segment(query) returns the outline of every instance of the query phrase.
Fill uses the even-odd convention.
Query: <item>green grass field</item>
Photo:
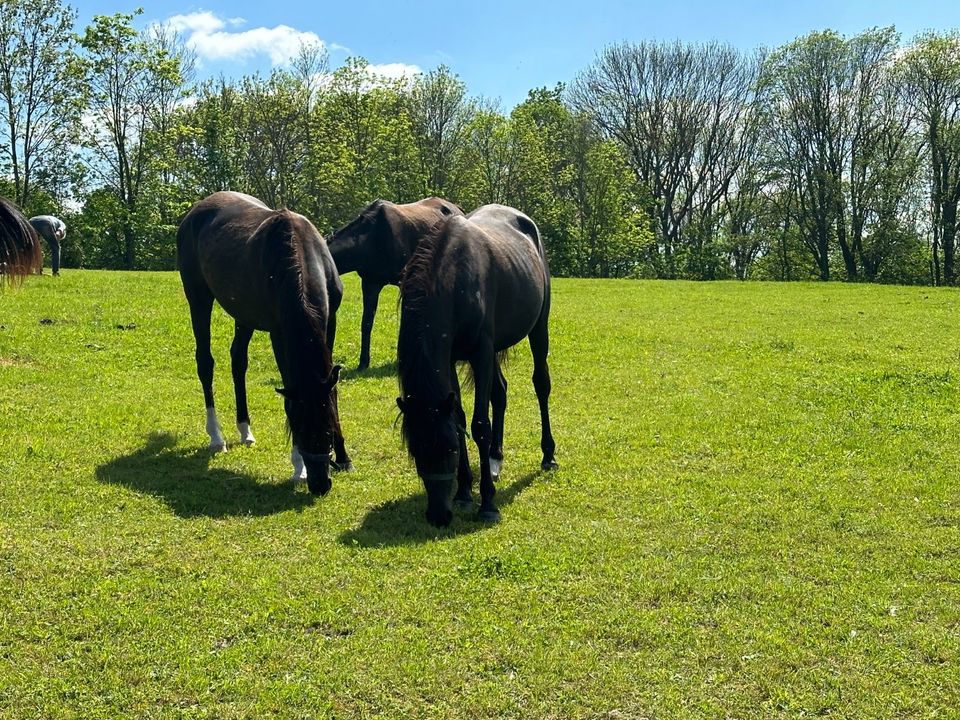
[[[288,483],[288,448],[268,338],[254,337],[248,381],[255,446],[209,456],[186,303],[175,274],[64,271],[62,278],[36,277],[0,298],[0,718],[261,718],[265,717],[588,718],[954,717],[960,707],[960,454],[960,334],[957,290],[843,285],[556,281],[552,327],[552,414],[561,471],[540,474],[539,423],[527,347],[511,356],[500,525],[484,526],[461,512],[448,530],[434,530],[423,518],[425,499],[395,427],[396,291],[383,294],[369,373],[346,372],[340,391],[343,428],[358,472],[335,476],[333,491],[321,500]],[[233,325],[219,309],[215,317],[216,393],[227,439],[236,443],[228,347]],[[359,346],[359,282],[349,275],[336,358],[353,369]]]

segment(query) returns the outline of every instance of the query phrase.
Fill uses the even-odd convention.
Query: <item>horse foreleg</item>
[[[547,324],[547,313],[544,312],[531,333],[529,339],[534,365],[534,370],[532,378],[539,405],[542,426],[541,447],[543,454],[541,466],[543,470],[552,470],[560,467],[555,459],[555,442],[552,434],[549,416],[548,401],[551,390],[551,382],[547,358],[549,350],[549,340]]]
[[[492,433],[492,438],[489,461],[491,474],[495,479],[499,477],[501,471],[504,456],[503,451],[504,420],[507,403],[507,381],[501,369],[497,367],[496,375],[493,379],[491,390],[491,403],[493,416]]]
[[[383,283],[363,278],[362,284],[363,312],[361,326],[361,349],[358,370],[368,369],[370,362],[370,354],[371,336],[378,305],[379,297],[383,287]]]
[[[292,444],[290,459],[293,467],[290,479],[294,484],[306,482],[307,478],[307,471],[305,465],[294,438]],[[279,335],[275,332],[271,332],[270,337],[273,350],[278,369],[281,374],[281,380],[283,380],[283,368],[287,367],[284,348]],[[289,426],[289,418],[287,421]]]
[[[236,420],[241,442],[246,446],[254,445],[255,439],[250,429],[250,423],[245,382],[245,378],[248,367],[248,347],[253,334],[253,329],[243,326],[239,323],[235,323],[235,333],[231,348],[231,365],[236,401]]]
[[[468,508],[473,506],[472,487],[473,477],[470,467],[466,443],[466,422],[465,413],[463,409],[460,384],[455,364],[451,364],[451,385],[456,391],[456,405],[455,409],[459,444],[459,455],[457,476],[458,482],[458,488],[453,502],[462,507]]]
[[[296,445],[294,443],[291,450],[291,461],[293,469],[289,480],[295,484],[305,483],[307,479],[307,471],[303,460]]]
[[[333,429],[333,439],[336,469],[347,472],[352,472],[354,468],[351,460],[347,453],[339,417],[337,388],[335,386],[331,391],[330,397]]]
[[[496,368],[492,345],[488,345],[471,363],[474,375],[475,391],[475,403],[471,427],[472,435],[478,449],[480,472],[480,486],[481,503],[478,514],[480,520],[490,522],[499,521],[500,514],[493,499],[496,492],[490,466],[490,452],[492,436],[489,414],[491,387]]]
[[[226,445],[215,410],[213,391],[214,360],[210,348],[210,320],[214,296],[205,287],[202,290],[194,290],[188,294],[192,326],[196,344],[195,355],[198,375],[203,391],[206,410],[206,431],[210,438],[209,449],[215,452],[226,451]]]

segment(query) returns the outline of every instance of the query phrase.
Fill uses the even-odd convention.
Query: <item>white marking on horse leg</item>
[[[255,442],[255,438],[250,429],[250,426],[248,422],[239,422],[237,426],[240,436],[241,441],[244,445],[249,446],[253,445]]]
[[[489,460],[489,464],[491,476],[495,477],[499,477],[501,471],[502,465],[502,459],[490,457]]]
[[[307,478],[307,473],[305,465],[296,445],[293,445],[291,453],[291,460],[293,467],[293,471],[290,479],[295,485],[305,482]]]
[[[206,430],[210,438],[209,450],[216,452],[221,452],[227,450],[226,442],[223,436],[214,406],[206,409]]]

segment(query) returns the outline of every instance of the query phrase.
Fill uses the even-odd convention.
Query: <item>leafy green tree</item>
[[[169,96],[165,91],[171,85],[176,86],[182,79],[179,60],[162,44],[148,34],[139,33],[132,25],[135,15],[119,13],[111,16],[95,16],[80,41],[84,52],[82,60],[91,120],[81,142],[87,153],[88,170],[98,185],[113,191],[118,199],[123,242],[122,267],[137,268],[138,251],[144,250],[150,224],[155,218],[154,208],[143,194],[151,179],[154,145],[149,141],[153,123]]]
[[[414,80],[410,95],[410,116],[417,146],[422,173],[426,180],[426,193],[452,199],[460,194],[462,186],[461,174],[463,165],[461,160],[465,147],[465,140],[477,109],[476,103],[468,98],[466,85],[444,64],[437,68],[419,76]]]
[[[569,92],[574,109],[589,116],[606,136],[619,143],[650,203],[649,214],[655,219],[664,277],[677,277],[689,265],[690,247],[695,247],[693,272],[702,277],[708,276],[710,268],[701,266],[709,253],[696,246],[711,238],[718,207],[748,149],[741,141],[744,118],[753,112],[755,82],[758,70],[758,59],[723,45],[643,42],[636,44],[625,43],[604,48],[594,63],[577,78]]]
[[[314,149],[322,163],[322,176],[325,186],[320,189],[327,201],[324,219],[328,229],[346,222],[373,199],[382,198],[397,202],[407,202],[422,198],[426,184],[417,159],[417,150],[408,103],[403,91],[404,81],[387,79],[371,73],[365,59],[353,58],[335,72],[319,109],[320,134]]]
[[[82,101],[72,28],[76,13],[56,0],[4,0],[0,5],[0,112],[5,142],[0,153],[8,161],[13,180],[15,202],[31,213],[33,208],[34,184],[38,179],[49,189],[62,188],[68,174],[69,141],[79,119]]]
[[[207,81],[198,88],[194,103],[178,108],[175,118],[174,145],[176,182],[185,196],[196,199],[221,190],[246,190],[244,167],[248,153],[243,125],[243,95],[237,87],[222,78],[216,81]]]
[[[309,102],[303,86],[286,70],[275,70],[266,80],[257,76],[244,78],[241,84],[243,103],[242,127],[244,135],[243,144],[247,151],[244,172],[250,192],[271,207],[288,207],[295,209],[306,201],[304,177],[308,146]]]
[[[916,38],[900,60],[899,75],[908,102],[916,113],[922,128],[931,212],[932,236],[932,254],[935,283],[956,284],[957,207],[960,202],[960,33],[953,31],[942,33],[926,33]]]
[[[474,208],[484,204],[505,203],[510,160],[511,142],[509,122],[493,104],[479,107],[465,133],[463,163],[465,169],[463,186],[456,196],[456,201],[466,208]]]

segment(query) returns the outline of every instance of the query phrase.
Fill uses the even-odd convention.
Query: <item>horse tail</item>
[[[42,267],[42,249],[36,232],[16,206],[5,198],[0,197],[0,286],[9,283],[19,283],[25,276]]]

